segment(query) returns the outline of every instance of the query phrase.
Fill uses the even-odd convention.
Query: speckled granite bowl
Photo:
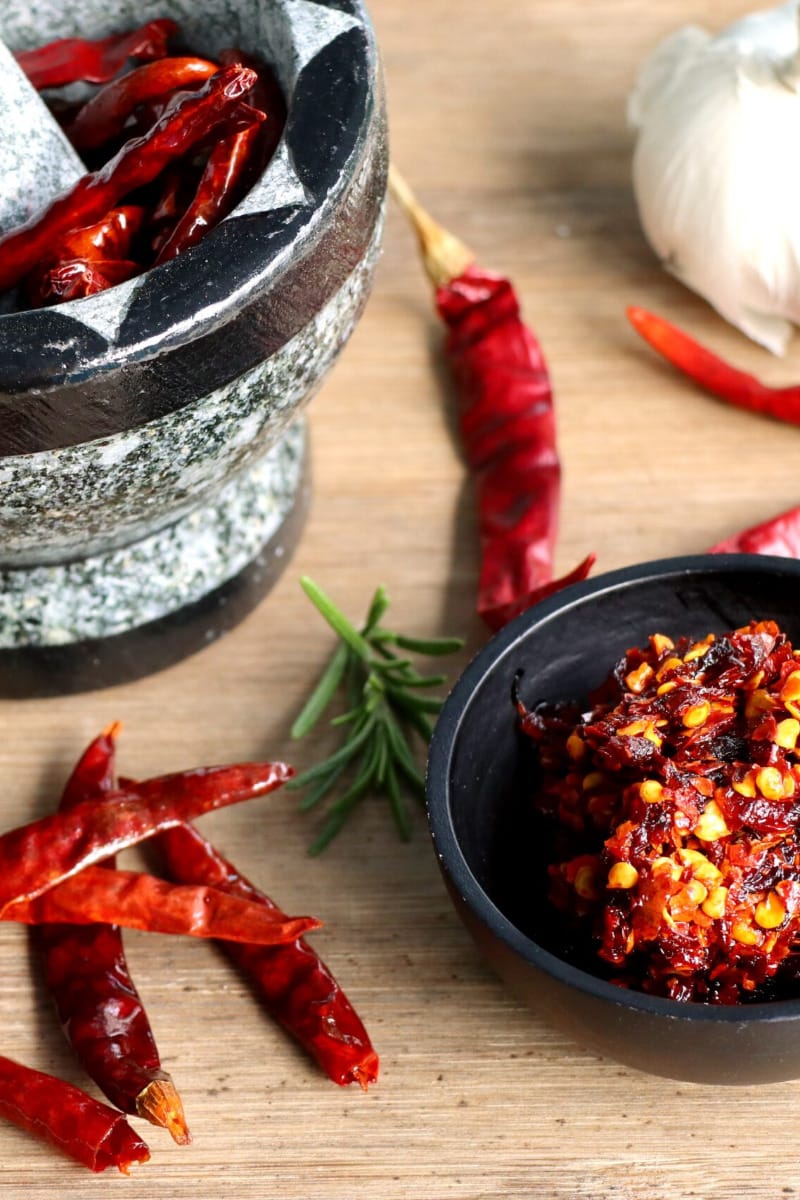
[[[283,139],[267,170],[236,210],[196,248],[146,274],[99,295],[47,309],[0,316],[0,695],[29,695],[99,686],[154,670],[197,648],[239,619],[265,591],[294,541],[306,491],[304,425],[296,418],[347,340],[366,300],[379,247],[387,162],[385,113],[374,37],[361,0],[85,0],[73,9],[44,0],[0,0],[0,31],[14,50],[71,34],[98,36],[160,16],[174,17],[188,46],[208,56],[233,44],[272,63],[287,97],[288,117]]]

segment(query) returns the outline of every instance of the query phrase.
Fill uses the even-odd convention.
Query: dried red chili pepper
[[[510,282],[475,266],[471,251],[432,220],[417,203],[404,181],[393,170],[389,177],[394,194],[412,220],[418,236],[427,273],[436,286],[436,308],[449,329],[446,351],[458,390],[460,431],[467,460],[476,477],[482,560],[477,610],[493,631],[557,588],[587,577],[595,558],[588,556],[569,576],[553,581],[552,562],[558,526],[560,475],[551,383],[538,340],[521,319],[518,300]]]
[[[217,64],[198,57],[183,56],[163,58],[146,64],[108,83],[84,104],[66,128],[67,135],[75,148],[80,152],[96,149],[122,132],[127,120],[138,105],[159,98],[165,98],[170,93],[204,82],[220,69]]]
[[[107,82],[121,71],[129,59],[144,60],[158,59],[166,55],[168,39],[177,31],[178,25],[170,19],[160,19],[149,22],[138,29],[108,36],[97,40],[74,38],[60,39],[34,49],[17,52],[15,58],[36,89],[54,88],[78,81],[98,84]]]
[[[238,63],[256,71],[256,80],[247,98],[248,102],[266,114],[268,119],[261,127],[263,143],[261,150],[265,162],[270,158],[277,146],[284,129],[287,113],[284,93],[273,70],[265,63],[237,47],[223,49],[219,54],[220,66],[230,66]]]
[[[79,298],[104,290],[140,273],[144,268],[130,258],[135,240],[144,222],[145,212],[141,206],[130,205],[110,210],[99,222],[69,232],[58,246],[52,246],[50,255],[25,279],[25,293],[29,303],[35,306],[58,303]]]
[[[627,309],[628,320],[641,337],[668,361],[710,394],[734,406],[751,412],[763,414],[791,424],[800,424],[800,386],[776,387],[764,384],[755,377],[730,365],[674,325],[642,308],[632,306]]]
[[[304,916],[290,917],[212,887],[174,884],[149,874],[91,865],[84,868],[38,895],[8,903],[3,910],[0,920],[34,925],[57,922],[79,924],[108,923],[157,933],[221,939],[270,946],[287,944],[321,925],[316,918]]]
[[[653,634],[647,647],[630,649],[590,701],[591,710],[538,706],[530,711],[521,706],[522,728],[538,744],[544,779],[535,804],[553,823],[555,857],[549,870],[551,900],[556,908],[574,917],[573,934],[586,929],[617,983],[677,999],[727,1004],[775,996],[775,983],[795,975],[793,960],[800,934],[800,664],[788,638],[773,621],[751,622],[747,627],[697,640]]]
[[[261,124],[222,139],[213,147],[198,184],[195,194],[169,236],[160,248],[156,263],[167,261],[196,244],[236,206],[258,177],[278,144],[285,120],[285,101],[274,75],[263,64],[237,50],[225,50],[219,55],[222,66],[242,63],[256,72],[256,79],[246,101],[264,113],[267,119]]]
[[[150,1154],[147,1146],[119,1112],[95,1100],[76,1087],[52,1076],[25,1066],[0,1055],[0,1115],[36,1136],[42,1138],[94,1172],[100,1172],[114,1165],[124,1174],[129,1174],[131,1165],[148,1161]]]
[[[81,258],[98,261],[123,260],[130,257],[135,239],[142,227],[146,216],[144,208],[140,205],[125,205],[111,210],[93,224],[71,230],[53,250],[53,261]]]
[[[780,557],[795,558],[800,557],[800,507],[796,507],[768,520],[725,539],[710,548],[709,553],[743,553],[775,555]]]
[[[88,866],[94,865],[123,849],[207,812],[270,792],[293,776],[293,769],[281,763],[256,763],[213,768],[202,768],[136,783],[136,790],[111,792],[101,801],[81,801],[65,812],[60,811],[0,835],[0,918],[9,904],[32,899]]]
[[[49,268],[36,281],[26,285],[26,295],[33,306],[47,306],[82,298],[108,289],[141,273],[142,268],[138,263],[128,260],[101,260],[71,259]]]
[[[155,265],[170,260],[197,243],[230,212],[249,189],[256,175],[254,170],[256,149],[260,130],[256,125],[223,139],[212,148],[194,196],[159,251]]]
[[[68,194],[58,198],[29,223],[0,238],[0,290],[14,286],[69,232],[99,219],[133,190],[153,180],[166,166],[216,129],[223,128],[226,135],[263,120],[263,114],[243,103],[241,98],[253,86],[255,75],[249,68],[230,67],[211,77],[199,91],[178,93],[167,106],[163,115],[145,136],[130,141],[100,170],[83,176]]]
[[[328,1077],[341,1086],[357,1081],[364,1089],[377,1079],[379,1062],[364,1026],[344,993],[327,967],[304,940],[299,939],[293,943],[273,948],[228,942],[222,944],[225,953],[249,978],[268,1011],[312,1056]],[[156,846],[164,855],[168,872],[174,879],[187,883],[206,884],[259,904],[281,917],[281,911],[274,902],[248,880],[191,826],[178,826],[158,836]]]
[[[85,925],[44,923],[33,931],[43,963],[45,982],[53,998],[62,1027],[80,1063],[114,1106],[127,1113],[136,1114],[168,1130],[177,1144],[188,1144],[191,1140],[178,1091],[170,1076],[162,1070],[159,1054],[147,1015],[128,969],[119,927],[109,923]],[[76,765],[62,793],[61,809],[67,809],[85,799],[101,799],[115,790],[115,741],[118,725],[113,725],[90,744]],[[113,858],[103,865],[113,867]],[[80,874],[72,879],[80,884]],[[78,900],[83,901],[82,887]]]

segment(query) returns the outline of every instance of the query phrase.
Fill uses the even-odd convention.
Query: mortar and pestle
[[[85,170],[10,53],[68,36],[99,37],[161,17],[173,18],[191,51],[210,57],[232,44],[272,65],[286,99],[288,117],[279,146],[263,173],[233,212],[198,244],[170,261],[103,292],[48,308],[0,311],[0,696],[42,696],[107,686],[161,669],[212,641],[247,614],[276,580],[298,538],[310,494],[306,432],[302,411],[341,351],[367,301],[380,244],[387,165],[386,122],[375,39],[361,0],[238,0],[234,6],[210,0],[197,7],[190,0],[86,1],[72,8],[0,0],[0,114],[3,120],[0,160],[7,185],[0,199],[0,233],[17,227],[64,190]]]

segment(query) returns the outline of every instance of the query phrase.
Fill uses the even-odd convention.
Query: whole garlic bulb
[[[724,318],[776,354],[783,354],[794,325],[800,323],[800,54],[798,50],[798,0],[791,0],[778,8],[744,17],[715,37],[694,26],[683,28],[659,45],[643,67],[629,101],[628,118],[638,132],[633,165],[634,190],[645,234],[665,267],[714,306]]]

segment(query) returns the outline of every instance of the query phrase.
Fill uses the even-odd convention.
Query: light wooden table
[[[291,795],[277,796],[203,819],[203,829],[290,910],[317,912],[326,922],[315,941],[360,1009],[382,1058],[382,1079],[367,1095],[330,1085],[263,1015],[245,987],[209,946],[142,934],[128,937],[129,958],[150,1012],[165,1063],[181,1087],[195,1142],[185,1150],[145,1127],[153,1158],[129,1180],[108,1173],[100,1181],[12,1127],[0,1127],[0,1186],[9,1200],[50,1200],[54,1196],[262,1200],[479,1200],[507,1197],[564,1200],[773,1200],[800,1192],[795,1123],[800,1083],[724,1091],[660,1080],[594,1058],[512,1000],[479,959],[446,898],[420,813],[411,845],[397,843],[383,803],[367,803],[321,860],[304,856],[314,823],[298,815]],[[713,403],[661,367],[626,328],[624,305],[638,301],[677,318],[737,361],[776,381],[800,378],[798,343],[783,364],[748,344],[658,269],[639,232],[629,181],[630,148],[623,107],[638,64],[657,38],[687,20],[719,26],[748,9],[742,0],[371,0],[387,74],[394,156],[427,204],[496,268],[513,275],[550,361],[557,393],[564,486],[559,568],[595,549],[600,570],[658,556],[700,551],[724,535],[799,501],[800,435]],[[331,649],[331,635],[299,592],[298,575],[308,571],[357,619],[379,580],[390,588],[397,626],[422,633],[461,633],[469,640],[455,671],[485,637],[473,612],[476,560],[472,496],[449,426],[446,383],[438,361],[439,332],[408,230],[392,210],[374,294],[356,334],[312,408],[315,504],[299,548],[275,590],[236,632],[181,665],[133,685],[69,699],[2,704],[0,823],[5,828],[49,809],[74,758],[90,737],[115,717],[125,722],[120,767],[140,775],[217,761],[280,755],[308,765],[328,748],[324,737],[293,745],[287,728]],[[4,926],[0,940],[2,1052],[80,1082],[31,965],[24,931]]]

